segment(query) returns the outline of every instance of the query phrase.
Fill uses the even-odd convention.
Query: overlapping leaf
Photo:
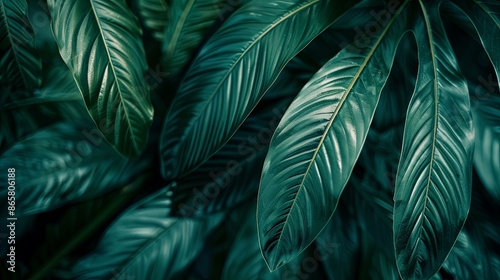
[[[139,166],[129,166],[129,161],[120,156],[102,137],[94,126],[61,123],[39,131],[29,137],[17,143],[3,154],[0,160],[0,167],[4,169],[13,168],[17,169],[16,178],[21,186],[16,189],[16,215],[22,215],[33,214],[53,209],[68,203],[100,195],[126,183],[140,170]],[[7,192],[7,179],[2,181],[2,195]]]
[[[161,142],[162,169],[164,178],[169,179],[194,169],[218,150],[231,136],[246,118],[289,60],[310,41],[330,24],[343,10],[346,4],[335,1],[303,0],[282,0],[278,1],[256,0],[237,10],[209,40],[194,61],[184,80],[165,120]]]
[[[107,230],[95,251],[76,263],[73,269],[74,279],[99,279],[117,277],[135,277],[139,279],[170,279],[187,267],[200,252],[203,247],[205,237],[223,220],[221,215],[208,217],[200,220],[169,217],[171,202],[167,187],[135,204],[119,217]]]
[[[403,148],[396,181],[394,216],[394,238],[398,269],[403,279],[416,279],[429,278],[436,273],[450,251],[466,219],[470,204],[472,153],[474,136],[467,85],[460,71],[452,49],[449,43],[439,15],[439,4],[421,1],[415,9],[421,9],[415,31],[418,48],[419,69],[414,93],[408,110],[405,128]]]
[[[221,13],[220,6],[224,5],[226,1],[218,0],[178,0],[171,3],[168,25],[163,39],[162,58],[162,69],[170,75],[174,75],[180,72],[189,61],[194,51],[202,41],[205,34]]]
[[[27,17],[28,6],[25,0],[0,0],[0,52],[2,56],[0,60],[0,85],[7,85],[14,89],[21,90],[31,90],[38,87],[41,81],[42,67],[41,60],[36,51],[33,28]]]
[[[275,133],[264,165],[258,199],[258,224],[261,248],[269,267],[273,270],[297,255],[313,241],[326,224],[334,212],[340,195],[349,177],[363,145],[383,87],[388,76],[399,41],[406,31],[407,11],[404,3],[399,11],[394,11],[394,15],[371,40],[369,45],[355,45],[347,47],[331,60],[309,81],[289,107]],[[358,49],[353,53],[352,48]]]
[[[147,141],[149,127],[152,121],[153,111],[146,82],[143,76],[146,70],[146,64],[144,51],[141,40],[142,33],[137,20],[128,8],[124,0],[105,1],[101,0],[48,0],[52,21],[52,29],[62,57],[72,72],[84,99],[91,116],[108,141],[121,153],[128,156],[137,156],[143,149]]]
[[[285,110],[291,101],[293,94],[280,101],[257,107],[257,111],[250,116],[228,142],[214,155],[192,173],[179,179],[176,187],[172,189],[173,193],[173,212],[184,217],[201,215],[221,211],[234,206],[255,195],[258,189],[259,179],[256,175],[261,173],[264,159],[267,152],[271,137]],[[288,88],[278,88],[274,90],[282,89],[286,90]]]
[[[154,39],[162,43],[165,33],[165,29],[169,18],[170,7],[169,9],[169,0],[135,0],[139,14],[139,17],[145,28],[147,28],[151,33]],[[172,1],[175,5],[178,1]]]

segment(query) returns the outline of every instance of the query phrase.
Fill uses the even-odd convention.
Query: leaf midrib
[[[221,87],[225,82],[230,74],[243,58],[250,50],[254,46],[266,35],[273,30],[277,26],[284,21],[297,14],[301,11],[321,1],[322,0],[313,0],[291,11],[287,11],[284,15],[279,18],[279,20],[274,22],[269,26],[255,39],[252,42],[239,56],[237,60],[233,63],[224,76],[221,81],[217,85],[203,107],[199,112],[204,112],[209,105],[211,101],[215,96]],[[194,125],[190,125],[181,138],[183,139],[189,135],[189,132],[193,129]],[[197,123],[198,119],[201,117],[202,113],[195,116],[192,120],[192,124]],[[175,102],[172,104],[172,108],[174,108]]]
[[[178,21],[175,27],[173,35],[168,45],[166,54],[167,56],[165,61],[169,61],[174,55],[175,49],[177,45],[178,39],[180,36],[180,34],[184,27],[184,23],[186,22],[187,18],[187,16],[190,12],[195,0],[189,0],[185,7],[184,8],[181,14],[181,20]]]
[[[132,137],[130,137],[134,146],[134,153],[140,150],[136,141],[135,133],[133,131],[132,126],[130,120],[129,113],[124,103],[124,99],[121,88],[121,85],[115,71],[115,66],[111,57],[110,51],[108,47],[107,40],[100,22],[100,18],[98,14],[94,5],[94,0],[89,0],[96,22],[98,25],[100,36],[103,41],[104,48],[105,48],[111,70],[113,74],[114,80],[115,78],[114,84],[115,83],[117,87],[117,91],[119,95],[120,103],[123,109],[124,113],[128,126],[128,128]],[[114,137],[116,137],[116,131],[114,131]],[[115,120],[116,121],[116,114],[114,114]],[[114,129],[116,129],[116,122],[115,124]],[[102,91],[99,89],[99,93]],[[117,120],[120,121],[122,120]]]
[[[295,205],[299,194],[303,188],[305,180],[322,146],[333,123],[344,104],[347,98],[350,94],[352,89],[357,82],[361,74],[365,69],[366,66],[371,59],[373,54],[380,44],[384,38],[390,27],[394,21],[398,16],[408,2],[406,0],[402,5],[388,23],[373,46],[353,78],[342,97],[338,105],[332,115],[319,142],[312,158],[305,172],[302,180],[299,186],[299,188],[292,201],[293,201],[284,223],[283,229],[280,232],[280,236],[276,242],[279,244],[283,235],[283,232],[288,220]]]

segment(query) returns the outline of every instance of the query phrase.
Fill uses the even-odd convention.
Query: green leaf
[[[115,277],[134,277],[138,279],[170,279],[188,266],[201,251],[206,237],[221,221],[223,216],[217,215],[198,220],[192,219],[180,219],[169,216],[171,202],[167,187],[138,202],[121,215],[106,231],[95,251],[77,262],[73,269],[74,279],[99,279]]]
[[[39,131],[17,143],[3,154],[0,159],[0,169],[16,168],[16,180],[22,187],[16,188],[16,215],[22,215],[35,214],[53,209],[69,203],[97,196],[123,185],[133,177],[140,168],[136,165],[132,167],[127,160],[122,157],[108,144],[103,139],[98,130],[92,126],[61,123]],[[7,175],[2,175],[2,188],[1,195],[6,195],[7,189]]]
[[[262,258],[260,251],[256,229],[255,210],[255,200],[253,200],[252,207],[248,207],[245,214],[239,224],[239,230],[229,250],[229,252],[225,262],[221,279],[229,280],[238,279],[242,280],[249,279],[247,280],[261,279],[266,280],[277,279],[285,279],[281,270],[274,272],[270,272]]]
[[[177,0],[172,2],[167,26],[163,40],[162,55],[162,69],[170,75],[176,75],[184,68],[191,58],[192,54],[202,41],[205,34],[216,20],[219,14],[219,5],[223,5],[226,1],[218,0]]]
[[[483,46],[491,61],[496,72],[497,77],[500,77],[500,44],[499,46],[500,38],[500,2],[488,0],[483,1],[475,0],[467,1],[461,0],[456,3],[467,15],[469,19],[472,23],[480,39]]]
[[[179,1],[161,0],[135,0],[134,2],[137,7],[140,19],[146,29],[150,31],[154,39],[161,43],[165,35],[165,31],[169,17],[170,10],[169,3],[173,1],[173,5]]]
[[[406,31],[405,27],[407,18],[406,12],[399,11],[393,17],[367,45],[361,45],[357,51],[351,52],[352,48],[347,47],[325,65],[305,86],[287,110],[274,135],[264,165],[258,199],[258,228],[262,253],[272,271],[302,252],[317,236],[331,217],[335,209],[340,195],[349,177],[363,145],[383,87],[389,73],[399,41]],[[360,13],[367,12],[361,8]]]
[[[175,214],[185,217],[192,216],[199,216],[209,213],[218,212],[237,205],[246,200],[257,193],[260,177],[255,175],[261,174],[262,167],[272,134],[293,96],[289,96],[278,102],[260,105],[256,109],[227,143],[212,157],[193,172],[188,175],[178,179],[176,187],[172,189],[173,193],[173,210]],[[288,89],[284,88],[275,88],[276,92],[280,89]]]
[[[0,52],[2,56],[0,60],[0,86],[8,85],[17,90],[31,90],[38,87],[41,83],[42,65],[41,60],[36,50],[33,29],[27,17],[28,7],[26,0],[0,0]]]
[[[465,221],[469,210],[471,195],[471,174],[474,131],[473,130],[467,84],[460,71],[452,49],[449,43],[439,15],[439,4],[425,4],[420,0],[420,6],[413,9],[420,10],[417,24],[414,30],[418,47],[419,69],[414,93],[410,103],[405,126],[403,148],[396,180],[394,215],[394,241],[398,268],[403,279],[428,279],[436,273],[449,253]]]
[[[490,99],[486,102],[496,102],[491,104],[481,104],[482,107],[487,107],[495,108],[496,112],[496,118],[493,120],[489,120],[487,116],[485,117],[483,112],[479,111],[473,111],[474,128],[476,132],[475,137],[474,165],[477,172],[488,192],[496,201],[500,202],[500,159],[498,155],[500,155],[500,101],[499,97],[494,99]]]
[[[192,170],[206,160],[227,142],[272,84],[288,61],[331,23],[343,11],[345,3],[341,4],[335,1],[306,0],[298,1],[282,0],[278,1],[254,0],[237,10],[208,41],[194,61],[182,83],[164,122],[160,147],[163,177],[169,179]]]
[[[144,76],[147,67],[141,39],[142,32],[136,18],[128,8],[124,0],[105,1],[101,0],[88,1],[84,0],[48,0],[52,21],[52,29],[62,57],[72,72],[84,99],[91,116],[108,141],[121,153],[128,156],[138,156],[147,142],[149,127],[152,121],[153,111],[146,82]]]

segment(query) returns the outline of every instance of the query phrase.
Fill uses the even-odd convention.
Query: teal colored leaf
[[[500,77],[500,44],[499,46],[500,38],[500,2],[492,0],[487,0],[483,1],[477,0],[466,1],[463,0],[455,2],[466,14],[469,19],[472,23],[480,39],[483,46],[491,61],[496,72],[497,77]]]
[[[500,98],[491,98],[484,104],[480,104],[481,107],[489,107],[496,110],[496,116],[485,116],[486,113],[479,110],[477,111],[473,111],[473,115],[475,132],[475,141],[474,164],[476,170],[487,191],[496,201],[500,202],[500,119]]]
[[[2,56],[0,59],[0,85],[7,85],[16,90],[31,90],[38,87],[41,83],[42,63],[40,58],[36,50],[33,29],[27,17],[28,7],[26,0],[0,0],[0,52]]]
[[[144,76],[147,67],[144,50],[141,40],[142,31],[136,18],[128,8],[124,0],[105,1],[101,0],[88,1],[84,0],[48,0],[52,21],[52,28],[61,56],[72,72],[84,99],[91,116],[108,141],[121,153],[127,156],[138,156],[148,140],[148,131],[152,120],[153,110]]]
[[[336,1],[304,0],[282,0],[278,1],[254,0],[236,11],[208,41],[194,61],[182,83],[164,122],[160,147],[163,177],[169,179],[193,170],[211,156],[227,142],[272,84],[288,61],[331,23],[344,10],[346,5]]]
[[[471,175],[474,138],[467,85],[460,71],[453,51],[449,43],[439,15],[439,4],[425,4],[420,0],[420,10],[415,32],[418,49],[419,69],[414,93],[409,106],[405,127],[403,147],[396,180],[394,215],[394,241],[399,272],[404,279],[422,279],[429,278],[437,272],[451,250],[468,214],[471,196]]]
[[[122,157],[105,141],[97,129],[92,126],[62,123],[37,131],[37,132],[17,143],[0,156],[0,169],[16,168],[16,180],[20,186],[16,190],[16,215],[25,215],[43,212],[62,206],[69,203],[101,195],[125,184],[137,174],[138,166],[130,166],[129,161]],[[7,189],[6,173],[1,182],[2,188],[1,195],[6,195]]]
[[[248,207],[245,212],[246,212],[239,224],[238,232],[231,246],[230,246],[228,255],[225,261],[221,279],[228,280],[238,279],[241,280],[252,280],[256,279],[269,280],[289,279],[283,275],[282,270],[270,272],[262,258],[258,242],[255,217],[255,199],[252,207]]]
[[[225,1],[217,0],[175,0],[171,4],[167,27],[163,38],[162,57],[162,69],[170,75],[176,75],[184,68],[191,58],[192,54],[202,41],[206,33],[218,17],[220,12],[219,7],[224,5]]]
[[[172,189],[173,193],[173,213],[184,217],[197,216],[222,211],[235,206],[257,194],[262,167],[272,134],[293,96],[289,96],[278,102],[267,104],[259,105],[233,136],[218,152],[193,172],[178,179],[176,187]],[[284,89],[288,87],[274,89]]]
[[[355,53],[348,46],[321,68],[303,88],[286,112],[273,137],[264,165],[258,197],[258,209],[257,214],[259,238],[263,255],[272,271],[299,254],[317,237],[334,212],[340,195],[344,188],[362,148],[383,87],[388,76],[399,41],[406,31],[407,11],[404,5],[396,12],[390,21],[373,37],[368,45],[361,45]]]
[[[178,273],[184,270],[202,250],[206,236],[221,222],[223,216],[219,215],[197,220],[169,217],[171,202],[167,187],[138,202],[123,213],[105,232],[95,251],[78,261],[73,268],[73,279],[101,279],[133,277],[137,279],[171,279]]]
[[[158,42],[162,42],[165,35],[165,29],[169,20],[170,6],[169,8],[170,2],[176,3],[179,1],[161,0],[135,0],[135,4],[137,8],[140,19],[144,26],[152,35]]]

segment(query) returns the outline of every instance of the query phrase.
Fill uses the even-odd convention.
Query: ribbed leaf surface
[[[335,19],[342,10],[337,1],[303,0],[281,0],[277,1],[255,0],[237,10],[210,39],[196,58],[182,83],[165,120],[161,142],[162,169],[164,178],[168,179],[191,170],[207,159],[225,143],[238,128],[279,74],[281,70],[290,59]]]
[[[39,131],[17,143],[4,153],[0,159],[0,167],[4,169],[13,168],[17,170],[16,177],[20,187],[16,188],[16,215],[22,215],[32,214],[50,210],[69,203],[101,195],[127,183],[136,174],[138,167],[132,168],[127,160],[121,156],[106,142],[93,126],[61,123]],[[1,194],[7,194],[7,178],[0,183],[3,187]]]
[[[39,86],[41,81],[42,67],[41,60],[36,52],[33,29],[27,17],[28,6],[25,0],[0,0],[0,51],[1,55],[0,64],[0,86],[9,85],[11,88],[19,90],[30,90]]]
[[[72,72],[82,94],[91,116],[108,141],[121,153],[128,156],[136,156],[141,152],[147,141],[149,127],[152,121],[153,109],[150,101],[149,92],[144,76],[146,69],[145,55],[141,39],[142,32],[136,18],[128,8],[125,0],[48,0],[52,21],[52,29],[62,57]]]
[[[349,177],[363,145],[383,87],[388,76],[399,41],[404,33],[407,19],[406,10],[402,13],[397,13],[367,45],[362,45],[354,52],[350,51],[357,46],[347,47],[331,60],[311,78],[289,107],[275,133],[265,162],[259,192],[257,217],[261,248],[264,257],[272,271],[299,254],[315,239],[331,217],[335,209],[340,195]]]
[[[169,217],[171,203],[170,196],[165,188],[133,205],[114,222],[107,230],[95,251],[76,263],[73,269],[74,279],[107,279],[111,278],[126,279],[132,277],[136,279],[171,279],[178,273],[186,268],[202,250],[205,237],[220,223],[222,216],[212,216],[201,220],[189,219],[181,219]]]
[[[170,75],[174,75],[180,72],[186,65],[190,59],[194,51],[202,41],[205,34],[218,17],[220,12],[219,5],[224,5],[225,1],[217,0],[177,0],[172,2],[169,15],[168,24],[163,38],[162,59],[162,69]]]
[[[409,106],[405,127],[403,147],[396,180],[394,215],[394,238],[398,269],[403,279],[426,279],[434,275],[442,264],[450,251],[466,219],[470,204],[473,138],[474,138],[467,85],[460,71],[452,49],[449,43],[439,15],[439,4],[428,4],[421,1],[419,17],[415,32],[418,49],[419,66],[415,90]]]

